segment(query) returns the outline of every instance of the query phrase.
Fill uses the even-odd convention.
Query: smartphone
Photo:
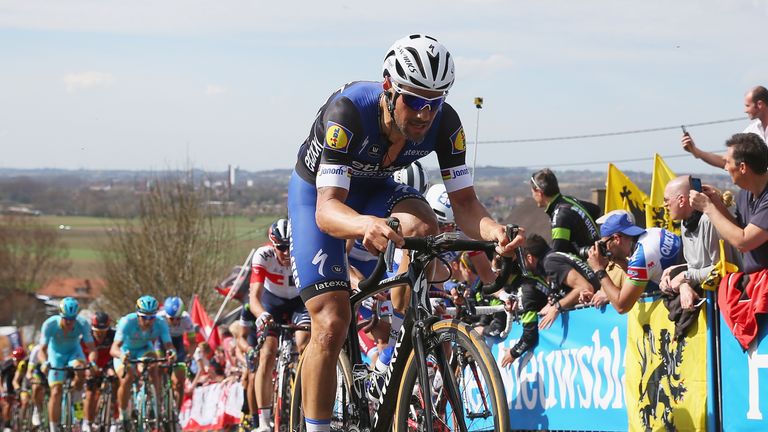
[[[684,135],[688,136],[689,134],[686,129],[684,125],[681,125],[681,128]]]
[[[698,192],[702,192],[702,185],[701,180],[700,178],[692,177],[691,175],[690,180],[690,188]]]

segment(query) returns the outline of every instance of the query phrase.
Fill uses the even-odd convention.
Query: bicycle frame
[[[371,285],[361,283],[360,290],[350,297],[352,316],[356,316],[356,312],[362,301],[385,290],[404,285],[411,289],[410,303],[388,368],[384,375],[384,388],[373,416],[369,415],[368,402],[364,387],[363,372],[367,373],[367,366],[364,365],[357,337],[356,322],[351,321],[345,345],[345,349],[352,363],[354,390],[351,394],[351,411],[359,420],[360,426],[370,425],[372,432],[383,432],[391,429],[398,401],[396,396],[405,370],[405,360],[413,350],[419,359],[426,359],[427,353],[438,341],[429,340],[426,330],[441,319],[432,314],[429,298],[429,287],[425,270],[432,258],[431,254],[412,251],[410,263],[406,272]],[[457,382],[451,377],[443,382],[450,398],[458,404],[454,409],[454,415],[461,417],[463,413]],[[425,361],[417,362],[419,383],[430,383],[428,367]],[[441,350],[435,350],[437,360],[443,370],[450,370],[449,361]],[[428,397],[424,398],[425,412],[432,414],[432,400]],[[427,420],[425,424],[427,432],[432,432],[432,422]],[[455,240],[457,238],[443,234],[447,238]],[[457,242],[457,249],[461,249],[461,242]],[[471,241],[464,244],[479,244]],[[406,244],[405,249],[417,249],[411,248]],[[387,397],[393,393],[396,397]],[[464,421],[458,421],[462,426]]]

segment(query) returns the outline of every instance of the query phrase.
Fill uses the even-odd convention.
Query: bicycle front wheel
[[[345,352],[343,350],[339,356],[336,369],[336,397],[332,411],[331,424],[331,431],[347,431],[352,429],[351,419],[347,412],[347,407],[350,403],[350,395],[353,390],[352,383],[352,368]],[[302,406],[302,392],[301,379],[304,356],[302,356],[296,369],[295,376],[291,392],[290,405],[290,431],[297,432],[302,432],[306,431]]]
[[[290,429],[290,414],[291,384],[293,381],[293,364],[281,364],[278,368],[278,373],[275,382],[275,386],[273,399],[274,415],[274,428],[275,432],[288,432]]]
[[[509,413],[502,379],[491,352],[483,340],[464,323],[445,320],[433,324],[427,348],[427,361],[432,382],[424,386],[419,382],[415,351],[410,354],[399,390],[394,429],[395,432],[414,432],[424,430],[426,421],[431,421],[434,431],[509,431]],[[432,412],[429,416],[424,408],[424,397],[432,398]]]

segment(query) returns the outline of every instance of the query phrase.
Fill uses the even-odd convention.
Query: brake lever
[[[393,267],[394,255],[396,247],[393,241],[389,241],[386,248],[384,257],[386,268],[389,273],[393,272]],[[387,225],[392,229],[397,232],[400,226],[400,223],[398,219],[393,217],[387,218]]]
[[[525,254],[523,249],[521,245],[520,247],[516,248],[516,252],[518,264],[519,268],[520,266],[522,276],[528,276],[528,272],[524,260]],[[519,226],[515,224],[506,224],[506,234],[509,241],[513,241],[515,237],[519,234]]]

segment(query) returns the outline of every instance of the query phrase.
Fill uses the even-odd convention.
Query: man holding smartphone
[[[681,236],[684,256],[687,263],[665,269],[661,276],[660,287],[664,292],[679,294],[682,309],[693,309],[699,300],[701,283],[706,279],[714,266],[719,260],[719,242],[721,238],[708,216],[692,208],[689,197],[691,189],[701,193],[702,188],[700,179],[690,176],[679,176],[669,181],[665,187],[664,196],[664,205],[672,220],[681,221]],[[725,244],[725,250],[726,258],[728,262],[740,264],[739,255],[730,244]]]
[[[745,112],[753,122],[742,133],[752,133],[758,135],[764,143],[768,140],[768,90],[762,86],[757,86],[750,90],[745,96],[744,107],[745,105]],[[689,133],[683,127],[683,135],[681,142],[684,150],[691,153],[695,158],[700,159],[713,166],[720,168],[725,168],[725,157],[721,155],[699,149],[695,144]]]

